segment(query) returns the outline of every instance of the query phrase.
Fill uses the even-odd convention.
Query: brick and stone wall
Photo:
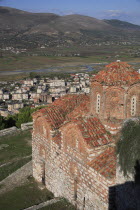
[[[127,118],[135,117],[140,115],[140,83],[129,86],[125,86],[121,87],[117,86],[106,86],[95,81],[95,82],[92,83],[91,88],[91,92],[90,101],[91,99],[90,108],[90,113],[100,118],[102,122],[105,126],[107,130],[108,130],[113,134],[117,133],[120,129],[122,125],[123,120]],[[131,100],[134,95],[136,98],[136,113],[132,117],[131,112]],[[97,100],[97,94],[100,94],[100,109],[99,113],[96,112]]]
[[[9,128],[1,130],[0,131],[0,137],[4,137],[3,136],[7,135],[11,135],[17,133],[17,131],[21,130],[14,126]],[[3,138],[1,138],[1,139],[2,139]]]
[[[83,151],[78,149],[74,150],[75,147],[72,147],[72,144],[76,144],[73,139],[73,135],[68,135],[72,132],[65,134],[63,129],[61,145],[54,142],[53,139],[54,131],[48,130],[50,134],[48,139],[43,133],[36,132],[36,128],[34,128],[33,135],[33,154],[32,152],[33,158],[33,175],[38,182],[43,182],[43,178],[47,189],[53,192],[56,197],[59,196],[65,197],[79,209],[83,209],[90,210],[96,209],[103,210],[108,209],[108,186],[114,185],[114,181],[110,181],[101,175],[87,164],[86,154],[84,150]],[[70,142],[67,146],[66,142],[65,144],[66,136],[69,143]]]

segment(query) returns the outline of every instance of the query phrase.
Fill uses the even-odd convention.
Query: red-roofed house
[[[140,110],[138,102],[140,99],[139,84],[139,76],[128,64],[121,62],[118,62],[107,65],[105,70],[98,73],[91,83],[91,93],[90,97],[84,94],[78,95],[67,95],[59,99],[45,108],[37,111],[33,115],[33,140],[32,144],[33,168],[33,175],[36,180],[43,183],[46,187],[48,189],[53,192],[55,196],[65,197],[79,209],[83,210],[107,210],[109,207],[109,188],[117,183],[116,170],[116,163],[115,144],[112,136],[106,129],[114,133],[120,128],[123,120],[131,116],[135,116],[139,114]]]

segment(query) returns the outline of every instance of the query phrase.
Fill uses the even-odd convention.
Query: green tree
[[[9,115],[6,119],[6,127],[8,128],[16,125],[16,123],[18,115],[16,114],[14,115]]]
[[[21,109],[20,110],[18,114],[13,115],[9,115],[9,116],[5,118],[0,115],[0,130],[14,126],[18,126],[16,127],[20,128],[22,123],[32,122],[32,113],[40,109],[45,107],[46,106],[41,106],[34,108],[32,108],[28,106],[25,107]]]
[[[132,119],[128,120],[124,125],[123,127],[122,127],[120,140],[117,143],[117,153],[119,156],[119,163],[122,171],[123,171],[125,177],[129,173],[135,174],[134,173],[134,168],[137,161],[140,161],[140,118],[134,119],[136,120]]]
[[[16,120],[16,125],[17,127],[21,127],[21,124],[24,123],[31,122],[32,120],[32,116],[31,115],[34,110],[27,106],[28,107],[25,107],[21,109],[20,110],[18,114],[17,121]]]
[[[22,123],[32,122],[32,113],[38,110],[39,109],[44,108],[44,106],[36,107],[37,108],[32,108],[28,106],[25,107],[21,109],[20,110],[18,114],[17,115],[16,117],[15,115],[16,125],[19,129],[20,128]]]

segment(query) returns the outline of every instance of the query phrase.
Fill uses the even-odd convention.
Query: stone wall
[[[34,128],[33,127],[33,122],[27,122],[29,123],[25,123],[21,124],[21,130],[24,130],[22,131],[26,130]]]
[[[45,183],[47,189],[54,193],[55,196],[61,196],[66,198],[72,203],[79,209],[91,210],[96,209],[103,210],[108,209],[108,195],[109,197],[108,187],[114,185],[114,182],[108,180],[92,168],[87,165],[80,157],[80,152],[78,155],[78,150],[75,155],[69,150],[72,150],[68,147],[67,152],[62,145],[56,143],[50,139],[46,139],[43,135],[33,132],[33,146],[32,144],[33,150],[33,175],[35,179],[39,182]],[[51,135],[54,132],[50,131]]]
[[[0,131],[0,137],[7,135],[10,135],[16,133],[19,129],[17,127],[13,126],[13,127],[1,130]]]

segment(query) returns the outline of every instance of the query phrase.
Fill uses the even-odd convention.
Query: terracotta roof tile
[[[119,86],[128,84],[129,85],[139,82],[140,82],[140,74],[133,69],[132,66],[129,65],[125,62],[112,62],[112,63],[106,66],[105,69],[106,70],[101,71],[94,77],[92,81],[97,81],[106,85],[115,85]]]
[[[81,103],[71,112],[67,115],[67,117],[68,119],[77,118],[81,116],[84,116],[89,112],[90,108],[90,100],[89,96],[85,95]]]
[[[103,146],[101,145],[106,145],[112,142],[112,136],[109,134],[107,132],[102,124],[98,118],[94,117],[93,118],[89,117],[91,118],[78,118],[77,120],[75,119],[74,121],[77,125],[80,130],[83,137],[87,144],[89,144],[94,147]]]
[[[37,111],[37,112],[32,115],[35,116],[37,115],[35,114],[42,113],[46,119],[50,124],[52,128],[53,129],[58,128],[62,125],[65,120],[69,120],[68,119],[67,115],[71,113],[78,105],[79,107],[81,103],[87,99],[87,96],[83,94],[79,94],[81,95],[68,95],[64,96],[61,98],[57,100],[53,103],[47,106],[47,107]]]
[[[110,179],[114,178],[116,175],[116,157],[115,148],[113,147],[108,147],[106,150],[99,155],[93,160],[91,162],[90,161],[88,165],[93,168],[102,175],[107,178]]]

